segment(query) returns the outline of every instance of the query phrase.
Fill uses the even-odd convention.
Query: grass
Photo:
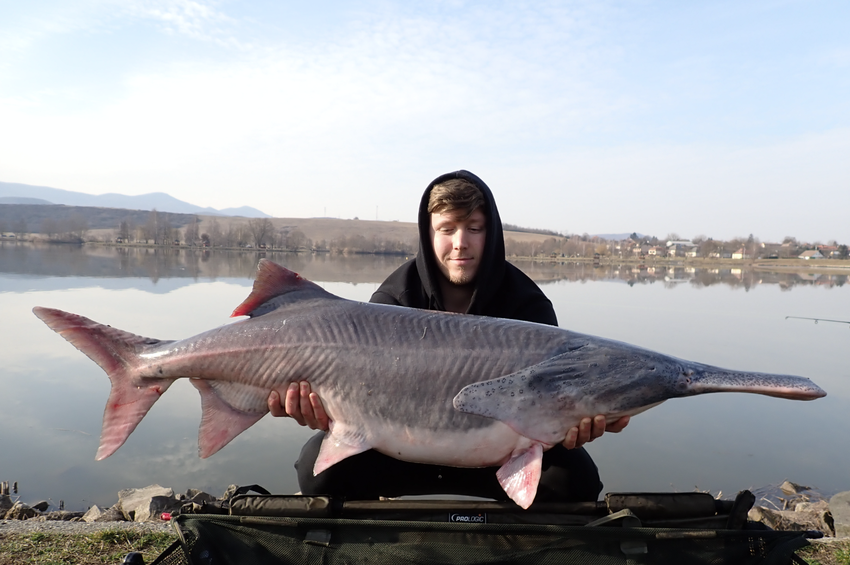
[[[120,564],[126,554],[133,551],[142,553],[145,563],[150,563],[163,551],[177,539],[176,534],[160,532],[155,533],[126,530],[112,529],[89,534],[66,535],[62,534],[35,533],[23,535],[12,534],[0,536],[0,565],[85,565]]]
[[[832,541],[828,543],[816,543],[806,548],[800,550],[796,553],[810,565],[850,565],[850,540],[844,539],[840,541]]]

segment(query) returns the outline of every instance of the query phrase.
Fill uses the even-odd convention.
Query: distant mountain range
[[[0,204],[55,204],[71,206],[82,206],[139,210],[154,210],[175,213],[228,216],[238,216],[254,218],[271,218],[268,214],[252,207],[227,208],[219,210],[209,207],[202,207],[179,200],[167,194],[158,192],[134,196],[130,196],[112,193],[94,195],[54,188],[16,183],[0,182]]]

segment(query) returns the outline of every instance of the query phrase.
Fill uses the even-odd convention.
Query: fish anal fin
[[[337,463],[347,458],[369,450],[372,446],[365,440],[363,434],[332,421],[331,430],[326,435],[322,442],[313,470],[313,474],[317,475]]]
[[[260,393],[247,385],[240,385],[230,382],[228,387],[222,387],[220,383],[199,379],[189,380],[200,393],[202,402],[202,416],[199,432],[199,454],[200,458],[206,458],[217,452],[245,430],[253,425],[263,417],[268,411],[265,402],[258,409],[248,411],[239,409],[227,402],[228,396],[236,394],[241,388],[246,396],[256,396]]]
[[[166,379],[152,379],[143,386],[135,386],[130,380],[112,379],[113,383],[104,413],[100,442],[96,457],[98,461],[108,457],[121,447],[153,405],[174,381]]]
[[[511,499],[524,509],[528,508],[535,498],[542,471],[542,463],[543,449],[541,444],[535,442],[531,447],[515,451],[509,460],[499,468],[496,474],[500,484]]]
[[[246,315],[254,317],[273,311],[286,302],[285,300],[273,300],[295,291],[316,291],[329,297],[333,296],[317,285],[303,278],[296,273],[266,259],[260,259],[256,276],[251,293],[232,313],[231,318]]]

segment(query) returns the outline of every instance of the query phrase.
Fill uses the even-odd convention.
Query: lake
[[[789,479],[829,494],[850,488],[850,441],[845,427],[850,419],[850,386],[847,352],[850,345],[850,325],[789,319],[794,316],[850,321],[850,290],[846,275],[735,270],[643,269],[586,264],[516,263],[536,280],[554,303],[562,327],[631,343],[678,357],[730,368],[808,376],[828,392],[828,397],[810,403],[745,394],[715,394],[672,400],[636,417],[622,434],[607,434],[587,447],[600,469],[606,492],[702,490],[725,496]],[[0,305],[5,321],[0,327],[0,481],[18,481],[22,501],[47,500],[73,510],[116,503],[118,490],[157,483],[181,492],[192,486],[219,496],[229,484],[260,484],[277,493],[296,492],[297,484],[293,466],[302,444],[312,433],[288,419],[264,418],[211,458],[197,458],[197,431],[201,416],[198,392],[185,380],[177,381],[155,405],[123,447],[105,461],[94,462],[109,383],[101,369],[39,321],[30,310],[35,306],[56,307],[138,334],[163,339],[180,339],[231,321],[228,314],[248,295],[259,254],[184,250],[32,245],[0,244]],[[271,258],[340,296],[364,302],[404,257],[270,254]]]

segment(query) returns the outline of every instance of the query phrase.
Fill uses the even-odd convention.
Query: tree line
[[[117,242],[214,248],[251,248],[338,253],[416,254],[418,247],[418,238],[392,239],[353,233],[333,238],[313,240],[296,226],[276,227],[269,218],[250,219],[246,222],[220,221],[214,218],[201,223],[195,215],[166,213],[155,211],[126,211],[114,231]],[[666,255],[667,242],[681,242],[683,238],[674,232],[663,238],[633,234],[621,241],[608,240],[586,234],[567,234],[503,224],[506,230],[538,233],[552,236],[540,241],[518,240],[506,235],[505,246],[508,257],[613,257],[626,258],[647,253],[648,248],[657,248],[653,255]],[[40,214],[11,213],[24,210],[19,205],[0,207],[0,234],[13,233],[20,240],[33,231],[26,219],[39,219],[38,232],[51,241],[84,242],[94,220],[97,228],[121,211],[110,209],[27,206]],[[801,241],[792,236],[786,236],[781,243],[764,243],[752,234],[723,241],[699,234],[687,242],[698,257],[723,257],[740,250],[748,258],[793,258],[808,250],[822,249],[827,257],[847,259],[850,254],[849,247],[834,240],[825,243]]]

